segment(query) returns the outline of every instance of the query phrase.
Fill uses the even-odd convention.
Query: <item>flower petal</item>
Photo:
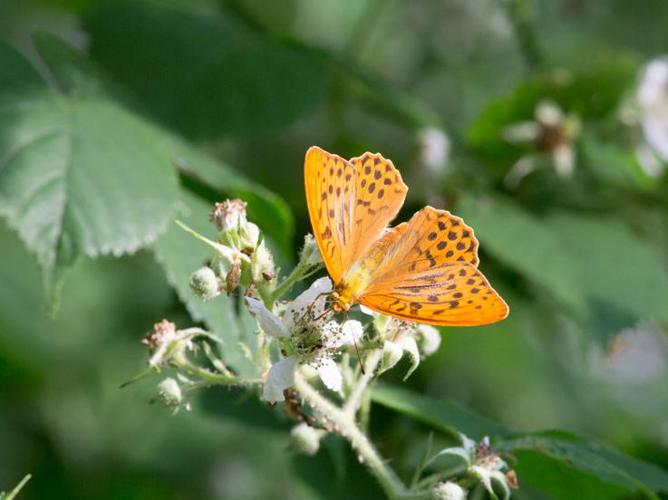
[[[297,364],[297,359],[294,355],[289,357],[284,358],[272,365],[267,375],[267,379],[263,388],[263,399],[271,403],[284,401],[283,391],[294,384],[295,369]]]
[[[363,335],[363,326],[359,321],[355,320],[349,320],[344,322],[341,328],[343,334],[342,341],[342,345],[350,345],[354,343],[359,341]]]
[[[284,337],[289,335],[288,329],[286,327],[279,318],[266,308],[262,301],[251,297],[246,297],[246,302],[251,313],[256,319],[261,329],[268,335],[275,337]]]
[[[321,360],[317,370],[322,381],[326,387],[335,392],[340,392],[342,388],[342,375],[336,363],[331,358],[326,358]]]
[[[419,350],[417,344],[415,340],[412,336],[405,336],[400,339],[398,343],[409,356],[410,357],[411,365],[409,369],[403,379],[405,381],[415,370],[419,366],[420,362],[420,355]]]
[[[332,288],[332,281],[327,277],[323,277],[313,282],[309,288],[298,296],[288,307],[288,314],[292,311],[303,314],[303,311],[311,305],[314,315],[318,315],[323,312],[325,303],[325,294],[331,292]]]

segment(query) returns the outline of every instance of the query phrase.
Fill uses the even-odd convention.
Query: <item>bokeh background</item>
[[[481,267],[512,307],[509,320],[482,329],[445,329],[440,351],[423,363],[407,384],[417,392],[455,400],[518,432],[559,429],[585,434],[666,469],[668,465],[668,184],[664,170],[668,154],[668,70],[661,57],[668,52],[668,4],[664,1],[400,0],[204,0],[188,1],[0,0],[0,38],[29,59],[53,90],[74,99],[103,92],[130,112],[218,161],[208,171],[215,180],[217,166],[252,182],[242,189],[179,169],[177,183],[203,206],[228,194],[259,193],[276,204],[250,214],[269,235],[281,265],[288,270],[308,228],[301,172],[304,152],[313,143],[346,157],[377,150],[393,160],[411,187],[402,220],[427,203],[454,211],[474,227],[481,242]],[[149,245],[129,255],[81,256],[65,277],[56,314],[38,260],[8,223],[0,223],[0,489],[8,489],[28,471],[34,475],[20,498],[369,498],[380,493],[340,440],[329,439],[316,458],[303,458],[288,448],[288,418],[259,404],[252,394],[211,389],[193,399],[194,410],[173,415],[150,402],[156,381],[142,381],[121,390],[118,386],[142,370],[147,357],[139,339],[163,316],[185,326],[192,321],[165,273],[166,252]],[[373,407],[373,436],[399,469],[415,461],[426,435],[421,425],[381,407]],[[556,479],[540,493],[528,488],[523,498],[569,498]],[[119,155],[105,163],[106,150],[91,151],[91,169],[112,169]],[[0,172],[3,214],[12,222],[11,191]],[[0,67],[5,83],[13,81],[15,66]],[[585,492],[588,479],[564,472],[563,481],[580,481]],[[7,138],[12,125],[10,112],[0,125]],[[124,152],[138,158],[131,168],[142,169],[141,152]],[[0,164],[12,152],[0,142]]]

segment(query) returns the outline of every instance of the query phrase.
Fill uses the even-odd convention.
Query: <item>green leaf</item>
[[[206,303],[193,292],[189,285],[191,273],[208,262],[212,256],[210,247],[201,243],[175,224],[171,224],[167,232],[154,245],[155,256],[162,265],[169,281],[195,320],[204,322],[209,330],[223,340],[222,354],[225,362],[228,366],[243,376],[254,377],[258,376],[257,369],[250,360],[246,358],[239,343],[243,343],[252,353],[256,348],[255,325],[245,312],[243,317],[239,317],[235,311],[234,297],[220,296]],[[181,196],[182,208],[178,217],[196,231],[204,235],[210,234],[213,228],[208,218],[210,208],[209,204],[184,190]]]
[[[249,217],[262,226],[264,232],[276,242],[285,255],[292,253],[292,242],[294,227],[292,215],[286,203],[279,197],[262,186],[249,181],[230,167],[222,163],[173,134],[155,129],[155,144],[163,148],[184,179],[187,187],[204,195],[210,195],[210,202],[219,201],[224,195],[241,198],[249,203],[248,209]],[[94,63],[66,43],[52,35],[45,33],[39,33],[34,37],[37,50],[57,81],[58,86],[70,95],[96,97],[108,97],[136,108],[133,98],[108,79],[107,75]]]
[[[651,498],[656,498],[652,490],[668,491],[668,473],[655,466],[624,455],[602,444],[580,438],[568,433],[555,431],[542,433],[524,435],[502,440],[496,443],[496,448],[500,451],[515,453],[522,450],[535,452],[558,461],[595,477],[602,482],[620,487],[632,492],[639,492]]]
[[[612,307],[620,318],[626,320],[627,315],[638,318],[651,318],[663,321],[668,320],[668,269],[649,244],[636,236],[617,218],[585,215],[562,211],[556,211],[544,218],[535,217],[511,202],[500,198],[478,200],[468,197],[462,200],[460,211],[469,224],[474,227],[484,249],[532,281],[545,287],[558,299],[578,312],[585,312],[582,306],[587,306],[589,316],[598,314]]]
[[[461,432],[474,439],[479,440],[486,436],[491,436],[503,434],[507,432],[502,425],[482,417],[452,401],[432,398],[404,389],[387,385],[382,385],[372,389],[371,396],[373,401],[428,425],[443,432],[457,436]]]
[[[187,8],[135,1],[106,5],[87,16],[83,22],[91,35],[91,55],[120,81],[133,89],[154,115],[164,122],[191,137],[214,138],[224,135],[253,135],[280,130],[311,111],[322,102],[329,75],[329,66],[318,52],[268,38],[214,12],[205,15]]]
[[[174,211],[177,194],[177,178],[168,156],[155,142],[155,129],[105,98],[61,94],[49,86],[22,56],[6,45],[0,45],[0,190],[0,213],[19,234],[38,259],[45,272],[47,285],[59,284],[63,271],[81,255],[121,254],[134,251],[151,242],[164,230]]]
[[[591,299],[612,305],[619,310],[644,318],[651,318],[663,321],[668,321],[668,269],[649,244],[636,236],[618,219],[590,216],[565,212],[556,212],[546,220],[549,227],[563,242],[561,253],[568,255],[579,286]]]
[[[546,227],[545,223],[511,202],[500,198],[477,199],[468,196],[461,199],[458,209],[461,216],[474,228],[483,248],[533,282],[545,287],[559,300],[576,309],[581,309],[584,302],[577,279],[568,256],[564,254],[562,242],[558,235]]]

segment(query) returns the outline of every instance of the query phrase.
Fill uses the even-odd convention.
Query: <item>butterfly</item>
[[[478,242],[472,229],[460,218],[445,211],[427,206],[415,213],[411,219],[392,228],[387,227],[402,207],[408,189],[392,162],[379,154],[365,153],[359,157],[346,160],[315,146],[307,150],[304,167],[305,187],[309,215],[314,234],[328,272],[333,281],[332,308],[338,312],[347,311],[356,303],[375,311],[404,320],[447,326],[472,326],[492,323],[507,318],[509,307],[478,269]]]

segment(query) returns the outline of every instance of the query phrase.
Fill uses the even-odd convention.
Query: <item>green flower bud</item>
[[[314,267],[322,264],[323,262],[321,254],[316,241],[312,234],[307,234],[304,239],[304,244],[300,253],[300,263],[306,267]]]
[[[435,487],[433,491],[433,500],[466,500],[467,496],[467,492],[458,484],[453,482],[448,481],[446,482],[438,483]]]
[[[158,386],[158,390],[157,395],[161,402],[162,402],[169,406],[179,405],[182,401],[182,394],[181,389],[177,381],[171,377],[163,380]]]
[[[205,300],[209,300],[214,298],[220,294],[220,284],[215,272],[209,267],[206,266],[199,269],[192,274],[189,282],[190,286],[197,296]]]
[[[291,430],[291,443],[294,449],[299,452],[308,455],[315,455],[319,449],[320,441],[321,437],[324,435],[324,431],[312,427],[304,423],[300,423]]]

